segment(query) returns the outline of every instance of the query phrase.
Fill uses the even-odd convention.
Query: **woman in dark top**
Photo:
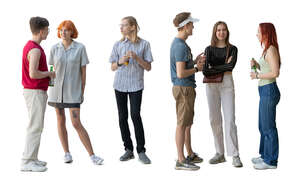
[[[225,135],[227,154],[229,156],[233,156],[233,166],[238,167],[243,167],[242,163],[239,157],[237,134],[237,128],[235,124],[235,97],[234,84],[232,75],[232,71],[236,65],[238,49],[229,43],[229,32],[226,23],[219,21],[214,25],[212,37],[210,46],[205,49],[206,61],[203,73],[205,77],[204,82],[206,82],[206,89],[209,111],[209,117],[214,137],[216,152],[215,156],[208,162],[211,164],[225,163],[224,150],[223,127],[222,122],[221,105],[222,106],[225,124]],[[222,79],[218,81],[206,80],[206,78],[217,77]]]

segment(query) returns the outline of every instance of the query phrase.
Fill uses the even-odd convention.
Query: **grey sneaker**
[[[256,164],[264,162],[262,161],[264,160],[260,157],[256,157],[258,158],[252,158],[251,160],[253,164]]]
[[[199,163],[203,162],[203,159],[200,157],[199,157],[197,153],[193,153],[193,155],[189,156],[187,156],[187,160],[193,163]]]
[[[143,163],[144,164],[151,164],[151,160],[149,159],[145,153],[146,152],[140,152],[142,153],[138,153],[139,159],[139,161]]]
[[[130,150],[126,150],[124,154],[120,157],[120,161],[127,161],[131,159],[134,159],[134,155],[132,151]]]
[[[175,169],[178,170],[188,170],[192,171],[199,170],[200,168],[200,167],[191,162],[189,162],[186,158],[183,162],[179,162],[177,159]]]
[[[243,167],[243,165],[241,161],[239,156],[234,156],[233,158],[232,165],[235,167]]]
[[[222,153],[222,155],[218,153],[216,153],[214,157],[211,159],[209,161],[210,164],[216,164],[221,163],[226,161],[224,156]]]

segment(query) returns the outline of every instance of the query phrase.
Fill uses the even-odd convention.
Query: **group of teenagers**
[[[210,121],[214,138],[216,153],[209,161],[211,165],[225,162],[222,110],[223,112],[227,155],[232,157],[232,166],[241,168],[243,165],[239,156],[237,129],[235,122],[235,93],[232,72],[236,64],[238,49],[229,42],[229,32],[226,22],[218,21],[213,28],[211,43],[205,50],[194,59],[192,55],[191,50],[186,41],[193,33],[194,23],[200,21],[192,17],[190,12],[183,12],[176,15],[173,22],[178,32],[171,45],[170,54],[170,64],[171,78],[173,85],[172,91],[176,104],[177,123],[175,139],[178,157],[175,166],[175,170],[197,170],[201,167],[195,164],[203,162],[202,158],[192,150],[191,141],[191,127],[193,123],[196,93],[195,74],[201,70],[204,76],[203,83],[206,83],[206,92],[208,104]],[[73,22],[69,20],[64,21],[57,27],[57,36],[62,40],[51,48],[50,55],[47,64],[45,52],[39,44],[48,37],[49,29],[49,23],[47,19],[40,17],[32,17],[29,22],[33,38],[27,42],[23,49],[22,68],[22,84],[24,88],[23,93],[28,112],[29,118],[21,167],[21,171],[27,171],[42,172],[47,170],[47,163],[38,159],[38,154],[44,123],[44,116],[47,103],[56,110],[58,133],[64,152],[64,163],[71,163],[73,159],[69,149],[65,108],[69,108],[71,122],[88,153],[92,162],[97,165],[101,165],[105,159],[95,155],[87,132],[81,123],[80,114],[80,105],[83,104],[86,79],[86,67],[89,62],[86,50],[84,45],[74,40],[78,37],[78,32]],[[144,83],[144,70],[150,71],[153,59],[149,42],[138,36],[139,26],[136,19],[132,15],[121,19],[120,30],[123,37],[114,44],[110,58],[111,70],[115,72],[114,82],[113,86],[118,109],[119,125],[125,153],[120,157],[120,161],[127,161],[134,158],[134,149],[128,124],[128,97],[130,106],[130,115],[133,123],[136,140],[138,159],[145,164],[150,164],[151,160],[146,154],[144,129],[140,113]],[[261,134],[259,152],[260,156],[252,159],[255,169],[277,169],[278,151],[278,135],[276,125],[276,106],[280,99],[280,93],[275,80],[279,76],[280,58],[275,27],[272,23],[261,23],[258,28],[257,37],[263,49],[261,57],[257,63],[253,58],[250,62],[251,67],[257,68],[259,72],[250,72],[251,79],[259,79],[259,130]],[[51,79],[55,81],[54,86],[48,87]],[[54,66],[54,71],[48,71],[48,65]],[[184,155],[184,146],[188,155]],[[47,92],[49,87],[49,98]]]

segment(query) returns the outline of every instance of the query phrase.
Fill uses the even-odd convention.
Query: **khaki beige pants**
[[[25,100],[28,112],[29,119],[29,123],[27,129],[26,135],[25,148],[23,154],[22,163],[25,164],[33,160],[37,160],[38,156],[38,153],[40,144],[41,134],[43,130],[44,122],[44,115],[46,107],[47,97],[48,99],[47,93],[46,91],[33,89],[24,89],[23,93]]]
[[[206,86],[206,93],[208,102],[209,112],[209,116],[212,129],[214,137],[216,152],[220,154],[224,154],[224,148],[223,129],[221,107],[222,105],[224,119],[226,147],[228,157],[229,156],[238,156],[239,154],[238,148],[237,129],[235,122],[235,97],[234,84],[233,79],[231,74],[225,74],[222,83],[208,83]]]

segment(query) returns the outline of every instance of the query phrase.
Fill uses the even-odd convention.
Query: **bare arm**
[[[126,62],[128,62],[130,57],[126,55],[124,56],[118,61],[112,62],[111,66],[111,70],[113,71],[117,70],[119,66],[118,67],[118,63],[122,65],[123,64]]]
[[[82,90],[82,97],[84,94],[86,82],[86,66],[87,65],[81,67],[81,73],[82,87],[81,86]]]
[[[130,57],[131,57],[136,60],[141,67],[146,70],[149,71],[151,70],[151,63],[143,60],[143,59],[136,55],[136,53],[132,51],[129,51],[127,55]]]
[[[176,62],[176,69],[177,77],[181,79],[181,78],[185,78],[191,75],[196,73],[196,70],[194,68],[190,69],[185,69],[186,63],[187,62]]]
[[[111,65],[111,69],[112,71],[116,71],[118,68],[117,62],[113,62]]]
[[[55,72],[41,71],[38,70],[40,57],[41,55],[40,50],[36,48],[33,49],[29,51],[31,52],[28,53],[29,67],[29,74],[30,78],[35,79],[40,79],[50,77],[55,77]]]
[[[143,68],[147,71],[150,71],[151,69],[151,63],[143,60],[143,59],[137,56],[136,55],[136,60],[142,68]]]

